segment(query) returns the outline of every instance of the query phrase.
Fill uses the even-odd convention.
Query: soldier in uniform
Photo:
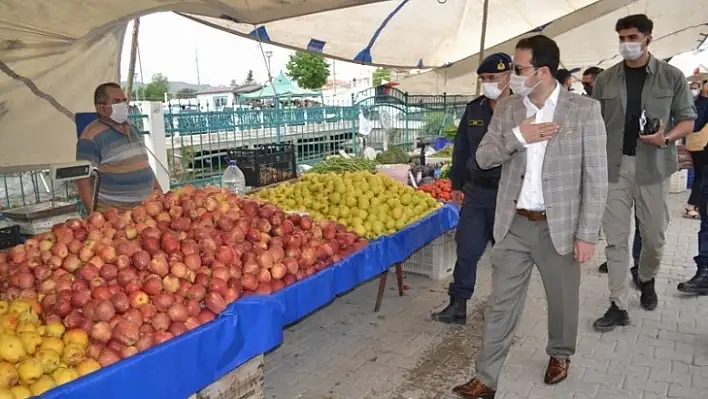
[[[483,95],[469,103],[459,124],[454,143],[451,172],[452,188],[452,198],[461,207],[460,218],[456,233],[457,259],[454,270],[453,282],[449,286],[450,304],[441,311],[432,314],[432,319],[444,323],[465,324],[467,315],[467,301],[473,296],[476,280],[477,264],[492,236],[497,191],[502,167],[485,170],[478,167],[475,156],[478,146],[487,129],[497,103],[508,96],[510,92],[508,84],[511,67],[511,57],[503,53],[495,53],[485,58],[476,71],[483,83]]]

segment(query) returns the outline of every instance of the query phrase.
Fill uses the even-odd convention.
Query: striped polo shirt
[[[138,131],[131,124],[130,135],[122,133],[106,122],[99,120],[95,120],[84,129],[79,138],[77,145],[77,160],[83,160],[91,162],[100,171],[100,181],[98,199],[98,207],[114,207],[124,209],[134,207],[149,197],[153,190],[154,174],[149,164],[149,160],[143,139]]]

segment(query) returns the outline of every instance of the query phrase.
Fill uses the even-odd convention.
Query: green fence
[[[194,184],[217,184],[227,162],[229,150],[241,148],[251,148],[270,143],[289,143],[295,145],[297,164],[313,164],[332,154],[340,152],[360,153],[366,145],[381,151],[384,146],[400,146],[410,151],[415,147],[416,139],[425,136],[443,136],[446,132],[453,131],[466,105],[473,98],[468,96],[411,96],[392,88],[378,87],[356,93],[347,104],[318,104],[307,107],[287,106],[280,102],[271,102],[259,108],[245,108],[213,110],[196,100],[173,102],[164,105],[165,132],[167,151],[167,165],[161,165],[169,171],[171,185]],[[46,171],[34,171],[30,173],[2,175],[0,183],[0,207],[14,207],[39,203],[54,197],[64,199],[76,197],[72,185],[53,187]],[[134,112],[131,119],[141,132],[146,133],[146,116]]]

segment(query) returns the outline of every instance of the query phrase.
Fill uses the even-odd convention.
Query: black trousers
[[[701,182],[703,178],[704,168],[708,162],[708,160],[704,151],[694,151],[690,152],[690,156],[691,155],[694,173],[694,178],[691,187],[691,192],[688,201],[687,201],[689,205],[698,206],[700,205],[701,189]]]
[[[453,280],[450,284],[448,292],[450,296],[468,300],[472,297],[475,288],[478,262],[489,242],[493,242],[493,231],[497,189],[472,187],[465,189],[465,199],[460,212],[460,217],[456,232],[457,260],[454,269]]]

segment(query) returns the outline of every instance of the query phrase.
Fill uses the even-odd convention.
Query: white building
[[[235,108],[235,96],[231,87],[213,87],[197,92],[196,95],[197,101],[199,105],[199,111],[203,112],[207,112],[211,111],[218,112],[222,111],[226,108]]]
[[[356,97],[358,93],[371,87],[371,76],[367,75],[362,75],[349,81],[336,80],[336,82],[330,79],[322,89],[322,96],[325,104],[329,105],[352,106],[352,97]]]

